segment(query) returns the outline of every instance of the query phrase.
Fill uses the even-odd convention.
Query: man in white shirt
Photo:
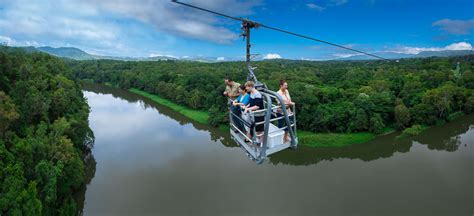
[[[288,90],[288,85],[286,81],[286,80],[281,79],[283,80],[280,80],[280,88],[277,92],[282,98],[287,111],[288,116],[289,115],[293,114],[291,107],[295,105],[295,104],[291,99],[291,97]],[[285,129],[284,141],[285,143],[289,141],[288,136],[288,130],[291,125],[287,125],[289,126]],[[278,122],[278,127],[281,128],[285,126],[286,124],[285,119],[279,119]],[[280,108],[278,111],[278,117],[279,117],[283,116],[283,112]],[[293,121],[293,116],[290,116],[290,122],[292,125]]]

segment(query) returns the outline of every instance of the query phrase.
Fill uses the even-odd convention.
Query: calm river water
[[[242,150],[231,141],[228,133],[192,122],[169,109],[155,104],[149,100],[126,91],[99,85],[88,85],[83,89],[92,110],[89,119],[96,138],[93,154],[96,163],[90,174],[94,177],[85,189],[83,213],[87,215],[372,215],[459,215],[473,216],[474,212],[474,114],[444,126],[432,128],[418,137],[396,140],[396,134],[381,137],[369,143],[334,149],[300,147],[295,151],[287,150],[271,156],[269,161],[259,166],[249,160]]]

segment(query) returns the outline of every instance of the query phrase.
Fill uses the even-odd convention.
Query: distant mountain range
[[[39,47],[21,47],[28,52],[44,52],[55,56],[77,60],[94,60],[103,59],[127,61],[157,61],[176,60],[185,61],[208,62],[210,63],[219,61],[214,57],[194,57],[178,58],[167,56],[158,56],[137,58],[133,57],[123,57],[103,56],[90,54],[80,49],[72,47],[64,47],[54,48],[49,46]],[[417,54],[407,54],[392,52],[381,52],[371,53],[388,59],[415,58],[438,57],[460,56],[474,54],[474,52],[470,50],[445,50],[443,51],[424,51]],[[328,59],[329,60],[347,61],[354,60],[370,60],[375,58],[363,55],[354,55],[346,58]],[[227,59],[227,61],[238,61],[241,59]],[[264,60],[260,58],[259,60]]]
[[[90,60],[97,59],[98,56],[92,55],[88,53],[77,48],[71,47],[65,47],[55,48],[47,46],[45,47],[37,47],[36,49],[43,52],[53,55],[61,57],[69,58],[77,60]]]
[[[423,51],[417,54],[408,54],[392,52],[380,52],[370,53],[384,58],[391,59],[414,58],[440,57],[460,56],[474,54],[473,50],[445,50],[441,51]],[[341,61],[350,60],[368,60],[373,59],[375,58],[368,56],[364,55],[360,54],[362,55],[356,55],[344,58],[339,58],[335,60],[343,60]]]
[[[63,47],[55,48],[48,46],[40,47],[36,47],[29,46],[31,47],[22,47],[25,51],[30,52],[44,52],[55,56],[72,59],[77,60],[90,60],[107,59],[111,60],[132,61],[150,61],[173,60],[177,60],[179,59],[167,56],[157,56],[145,58],[124,57],[104,56],[90,54],[80,49],[73,47]]]

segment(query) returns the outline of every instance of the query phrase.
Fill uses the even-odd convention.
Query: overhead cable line
[[[262,27],[265,28],[283,33],[284,33],[314,41],[326,44],[340,48],[348,50],[373,57],[380,59],[387,60],[385,61],[390,61],[389,59],[376,55],[366,52],[358,50],[348,47],[337,44],[323,40],[308,36],[273,27],[263,24],[247,19],[230,16],[222,13],[217,12],[207,9],[192,5],[175,0],[172,0],[172,2],[186,6],[203,11],[224,17],[245,23],[251,24],[254,28]]]

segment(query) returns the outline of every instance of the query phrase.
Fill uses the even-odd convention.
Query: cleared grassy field
[[[128,90],[134,93],[148,98],[159,104],[170,108],[189,118],[202,124],[208,124],[209,113],[208,115],[208,113],[204,111],[194,110],[184,106],[175,103],[167,99],[165,99],[156,95],[152,94],[133,88]]]
[[[376,136],[375,134],[367,132],[353,133],[317,133],[305,131],[298,131],[298,135],[300,143],[307,146],[312,147],[341,147],[346,146],[363,143],[367,142],[375,138]]]

